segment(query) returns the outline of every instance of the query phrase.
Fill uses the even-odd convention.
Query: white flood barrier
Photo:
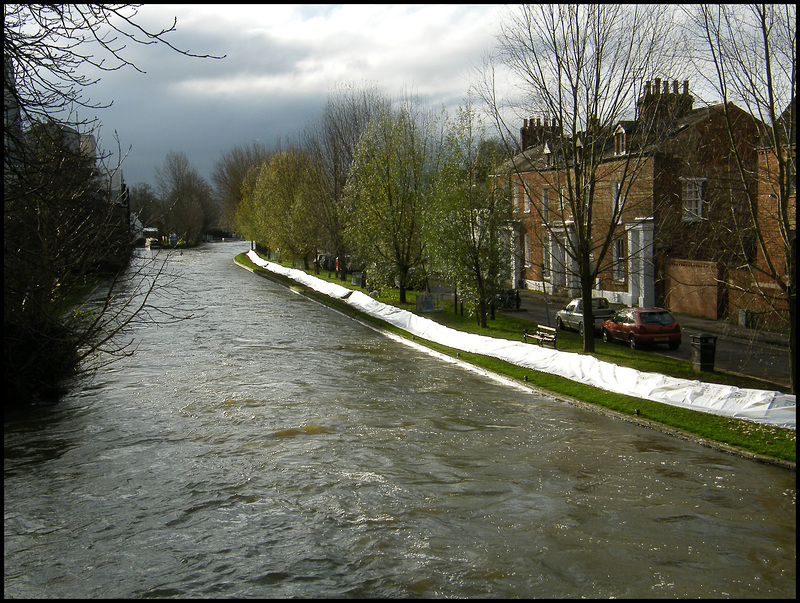
[[[288,268],[262,259],[253,250],[247,256],[256,265],[289,278],[309,288],[342,301],[361,311],[402,329],[418,337],[460,350],[494,357],[533,370],[559,375],[572,380],[610,391],[703,412],[753,421],[758,423],[796,429],[796,396],[773,391],[748,389],[677,378],[625,368],[584,355],[543,348],[534,345],[461,332],[443,326],[431,320],[377,301],[362,292],[324,281],[299,270]]]

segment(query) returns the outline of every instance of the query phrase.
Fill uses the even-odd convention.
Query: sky
[[[84,92],[93,102],[113,105],[81,116],[100,120],[99,147],[118,156],[115,131],[124,157],[122,169],[128,187],[143,182],[155,185],[155,167],[163,163],[168,152],[184,152],[191,164],[211,185],[214,163],[234,146],[247,146],[257,140],[269,147],[298,135],[308,123],[319,117],[329,93],[344,84],[375,85],[394,98],[410,90],[423,102],[453,110],[466,101],[475,68],[494,43],[505,10],[501,5],[235,5],[184,4],[178,5],[142,5],[134,21],[152,31],[170,27],[177,16],[177,30],[165,36],[175,47],[197,54],[226,55],[222,60],[187,57],[163,45],[128,44],[122,55],[145,73],[128,68],[101,74],[101,81]]]

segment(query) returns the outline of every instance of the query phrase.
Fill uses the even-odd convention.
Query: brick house
[[[717,318],[727,311],[724,279],[728,266],[747,260],[754,251],[733,243],[740,233],[753,227],[744,211],[747,195],[736,184],[737,163],[730,145],[723,105],[694,109],[687,81],[679,92],[678,83],[656,80],[652,87],[648,81],[637,103],[636,119],[621,121],[604,128],[590,123],[588,129],[567,140],[556,120],[526,120],[520,131],[520,150],[509,169],[515,210],[513,268],[514,286],[568,296],[580,295],[577,266],[567,252],[567,238],[574,236],[574,221],[564,194],[585,148],[602,153],[594,181],[593,230],[593,258],[607,240],[611,243],[595,283],[595,294],[616,303],[635,306],[666,305],[675,311]],[[748,166],[756,166],[757,121],[734,105],[728,105],[740,143],[740,152]],[[567,149],[576,149],[571,157]]]
[[[758,323],[771,323],[777,326],[787,321],[789,309],[787,292],[778,283],[789,284],[796,265],[796,133],[794,101],[777,120],[775,130],[767,130],[758,149],[757,198],[757,222],[763,245],[756,246],[753,262],[748,267],[730,271],[730,316],[745,325],[754,326]],[[773,136],[777,136],[778,143],[782,148],[786,162],[786,173],[781,177]],[[787,255],[787,241],[791,250]],[[781,184],[786,187],[784,191],[780,191]],[[780,200],[782,195],[785,200],[783,205]]]

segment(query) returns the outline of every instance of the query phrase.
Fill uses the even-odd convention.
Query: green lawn
[[[796,448],[796,431],[756,424],[751,422],[712,415],[609,392],[560,377],[527,369],[490,357],[466,353],[431,342],[415,339],[433,349],[490,370],[567,397],[642,421],[650,421],[680,436],[695,437],[733,448],[740,452],[795,464]],[[690,363],[644,351],[631,350],[628,346],[604,343],[598,339],[594,356],[601,360],[647,372],[655,372],[679,378],[699,379]],[[498,313],[485,329],[480,329],[474,317],[456,315],[452,302],[445,303],[445,311],[426,314],[427,318],[461,331],[517,341],[521,341],[523,329],[532,330],[536,325],[512,315]],[[756,389],[775,389],[759,380],[718,371],[701,373],[703,381]],[[304,291],[308,295],[395,333],[410,338],[409,334],[381,321],[360,314],[347,305],[312,291]],[[384,289],[377,298],[381,301],[414,312],[416,293],[407,291],[407,304],[400,304],[398,290]],[[563,331],[558,334],[558,350],[581,353],[582,343],[577,333]],[[242,254],[236,260],[259,273],[289,285],[290,281],[258,268]],[[318,277],[354,289],[358,288],[337,279],[326,271],[321,271]]]

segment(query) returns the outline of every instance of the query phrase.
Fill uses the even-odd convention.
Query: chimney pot
[[[679,84],[677,80],[674,80],[673,83],[673,94],[678,94]]]
[[[651,83],[650,81],[646,81],[645,84],[645,95],[649,95],[650,93]]]
[[[658,94],[660,94],[661,86],[661,79],[656,77],[655,81],[653,93],[657,95]]]
[[[689,80],[684,80],[683,85],[683,93],[684,95],[688,95],[689,91]]]

